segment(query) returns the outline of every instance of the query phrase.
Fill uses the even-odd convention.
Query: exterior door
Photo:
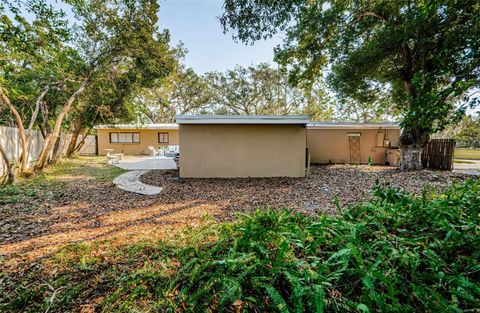
[[[348,136],[349,140],[350,162],[350,163],[355,164],[360,164],[361,160],[360,147],[360,136],[358,135],[350,135]]]

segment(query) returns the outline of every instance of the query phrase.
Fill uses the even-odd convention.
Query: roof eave
[[[334,124],[310,123],[308,124],[307,125],[307,129],[400,129],[400,125],[395,123],[388,123],[381,124],[383,123],[373,124]]]
[[[169,130],[173,130],[178,129],[178,124],[159,124],[155,125],[151,124],[138,125],[120,124],[113,124],[111,125],[98,125],[93,128],[96,129],[130,129],[143,130],[141,129],[149,130],[147,129],[154,130],[163,130],[161,129]]]
[[[267,116],[265,115],[261,116],[243,115],[245,116],[235,115],[230,116],[218,115],[177,115],[176,120],[177,124],[296,124],[305,125],[310,122],[309,117],[305,115],[285,116]]]

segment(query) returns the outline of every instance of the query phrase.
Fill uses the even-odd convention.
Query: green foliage
[[[287,75],[281,70],[274,68],[267,64],[258,64],[260,65],[245,67],[237,66],[233,69],[222,72],[209,72],[202,76],[198,75],[191,69],[180,68],[165,79],[159,81],[155,87],[143,90],[141,96],[137,98],[136,106],[148,120],[158,122],[175,122],[175,114],[224,114],[229,115],[264,114],[269,115],[308,114],[315,121],[322,121],[331,120],[333,115],[333,100],[326,92],[324,86],[318,83],[308,88],[293,87],[289,84]]]
[[[193,69],[180,66],[177,69],[164,79],[160,80],[151,88],[146,88],[141,91],[139,96],[135,99],[134,106],[141,113],[137,115],[145,115],[148,119],[146,120],[156,123],[174,123],[177,114],[199,114],[206,113],[210,107],[212,98],[212,91],[206,79],[195,73]]]
[[[66,93],[72,93],[72,81],[75,81],[78,70],[83,64],[76,50],[70,46],[72,42],[72,33],[68,26],[64,12],[41,0],[29,0],[24,2],[7,1],[4,8],[0,10],[0,62],[0,86],[5,89],[8,96],[19,112],[24,120],[30,118],[37,98],[45,86],[52,86],[52,96],[49,101],[52,108],[61,104]],[[11,123],[10,113],[2,106],[0,123]],[[26,14],[31,15],[27,20]]]
[[[480,297],[480,238],[477,233],[480,222],[480,181],[471,180],[459,185],[454,185],[443,194],[431,194],[426,192],[420,197],[410,195],[400,190],[375,188],[373,201],[344,208],[338,216],[307,216],[287,210],[267,210],[243,216],[237,222],[221,225],[214,224],[188,231],[175,242],[154,244],[144,243],[111,252],[106,259],[91,252],[98,249],[90,244],[69,245],[51,260],[65,269],[46,280],[49,284],[37,284],[39,272],[30,271],[15,280],[5,273],[0,290],[0,309],[31,311],[50,305],[52,312],[63,312],[87,301],[81,297],[104,297],[104,301],[98,305],[100,310],[116,312],[147,311],[178,312],[232,311],[267,312],[467,312],[477,310]],[[55,301],[49,303],[53,290],[58,290]]]
[[[43,123],[37,123],[44,133],[49,133],[53,122],[59,122],[64,128],[71,129],[72,120],[76,121],[80,128],[90,127],[99,120],[124,120],[133,118],[131,103],[140,88],[152,87],[157,80],[165,78],[177,68],[179,55],[183,54],[183,48],[171,48],[169,31],[159,29],[157,25],[159,7],[156,1],[144,0],[128,1],[65,0],[61,6],[74,12],[74,16],[68,24],[64,11],[44,0],[29,0],[27,1],[9,1],[0,8],[0,77],[0,85],[25,121],[31,117],[42,90],[48,87],[48,92],[41,100]],[[66,102],[82,84],[86,85],[85,90],[76,95],[79,100],[72,104],[73,114],[66,117],[60,113]],[[1,112],[0,123],[12,124],[9,112],[0,105]],[[70,112],[70,106],[66,106],[66,110]],[[24,17],[25,13],[29,13],[28,18]]]
[[[480,114],[478,114],[477,117],[469,116],[464,117],[461,122],[459,126],[459,131],[454,137],[457,142],[457,146],[461,147],[476,148],[480,148]]]
[[[457,120],[466,107],[478,104],[479,96],[469,92],[480,85],[479,59],[480,43],[480,4],[475,0],[393,1],[389,0],[367,1],[308,1],[226,0],[224,6],[225,11],[221,19],[225,31],[233,30],[235,38],[245,42],[250,42],[269,37],[280,31],[285,33],[285,43],[275,50],[277,61],[290,67],[292,83],[309,84],[318,79],[326,68],[331,69],[330,84],[342,98],[362,103],[392,101],[403,116],[402,126],[406,129],[401,140],[405,146],[423,146],[428,140],[428,135],[441,130],[448,124]]]
[[[309,113],[316,119],[325,120],[331,119],[332,112],[328,102],[326,104],[325,94],[318,84],[305,89],[293,87],[289,84],[287,75],[283,71],[273,68],[267,64],[261,64],[257,66],[243,67],[237,66],[233,70],[229,70],[224,73],[218,72],[208,73],[207,78],[213,91],[213,112],[220,114],[254,114],[259,115],[263,114],[278,115]]]
[[[225,226],[216,243],[195,249],[191,247],[180,252],[181,265],[175,277],[168,285],[170,290],[176,289],[179,293],[169,302],[185,305],[191,311],[203,311],[212,307],[222,310],[233,306],[234,301],[240,300],[245,310],[253,311],[304,312],[341,312],[350,311],[373,312],[413,312],[417,311],[458,312],[477,307],[480,294],[478,268],[480,240],[477,228],[480,221],[480,182],[469,181],[464,186],[454,186],[443,195],[416,198],[395,189],[375,189],[375,202],[345,208],[340,217],[307,217],[287,211],[258,211],[254,216],[245,216],[237,224]]]

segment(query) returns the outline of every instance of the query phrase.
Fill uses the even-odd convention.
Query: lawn
[[[14,185],[8,186],[4,188],[0,188],[0,205],[4,210],[6,205],[11,205],[13,209],[18,209],[17,205],[21,205],[23,210],[29,211],[36,208],[35,203],[47,200],[51,196],[57,198],[62,196],[63,187],[71,185],[72,182],[79,181],[109,182],[114,178],[124,172],[122,169],[103,165],[104,157],[79,157],[79,158],[68,160],[62,160],[55,165],[48,168],[44,172],[29,179],[25,179],[19,178]],[[32,204],[26,206],[25,203]]]
[[[119,190],[110,181],[123,170],[104,164],[104,157],[63,160],[43,174],[19,182],[0,191],[0,311],[60,312],[85,310],[126,312],[169,311],[205,311],[207,305],[214,311],[222,309],[235,312],[239,307],[249,311],[255,308],[270,311],[283,311],[283,303],[276,293],[283,275],[267,278],[273,285],[258,293],[239,294],[238,283],[224,275],[242,268],[256,272],[250,257],[259,258],[260,264],[274,255],[298,253],[323,233],[301,234],[299,230],[313,227],[334,233],[352,233],[353,229],[327,227],[349,218],[340,207],[360,202],[375,201],[381,194],[370,192],[377,182],[384,186],[400,187],[418,196],[422,206],[439,200],[451,203],[448,198],[434,196],[433,190],[443,191],[454,181],[465,182],[466,175],[445,172],[423,171],[411,173],[401,173],[390,167],[348,166],[313,166],[309,177],[296,179],[284,178],[260,179],[179,179],[175,171],[152,171],[141,178],[144,182],[164,187],[163,193],[155,196],[142,196]],[[362,304],[373,308],[379,304],[361,302],[356,294],[348,294],[348,303],[342,300],[343,289],[331,289],[327,284],[349,284],[345,273],[337,272],[339,281],[319,281],[314,277],[293,277],[290,283],[311,281],[325,286],[324,293],[326,303],[363,309]],[[399,209],[389,208],[391,216],[377,216],[379,225],[388,220],[398,219],[412,213],[401,211],[407,198],[399,197]],[[463,214],[450,213],[454,221],[440,221],[440,225],[466,230],[463,220],[471,217]],[[218,281],[201,275],[191,281],[187,289],[184,275],[212,271],[229,280]],[[259,234],[258,241],[243,250],[240,245],[251,241],[244,231],[258,229],[264,228],[271,233]],[[459,304],[471,303],[462,297],[473,297],[466,277],[462,288],[469,294],[455,295]],[[414,262],[417,257],[415,244],[398,256]],[[422,280],[415,289],[421,299],[421,293],[435,292]],[[236,273],[248,277],[248,291],[262,278],[246,273]],[[307,266],[312,259],[307,254],[288,266]],[[347,248],[339,243],[329,248],[323,244],[314,248],[340,252]],[[267,252],[270,248],[281,247],[284,236],[290,241],[288,250]],[[477,193],[465,194],[464,203],[475,204]],[[430,217],[417,215],[406,223],[430,221]],[[258,207],[273,209],[266,216],[254,214]],[[255,246],[267,248],[263,256],[253,254],[261,251],[247,251]],[[280,294],[288,308],[294,307],[289,295]],[[195,285],[212,286],[206,290],[190,289]],[[394,241],[410,240],[396,232]],[[454,251],[461,257],[466,253],[463,246]],[[478,192],[478,186],[469,185],[468,190]],[[449,279],[452,269],[448,266],[445,279]],[[222,295],[221,291],[229,288],[233,293]],[[245,213],[249,216],[236,220],[239,213]],[[311,291],[306,290],[304,294],[308,303]],[[362,217],[344,224],[360,223]],[[200,303],[192,303],[193,299],[206,299]],[[278,238],[271,242],[260,242],[269,238]],[[423,246],[431,239],[420,239]],[[362,241],[351,244],[373,245]],[[382,282],[396,287],[396,282]],[[235,249],[229,257],[228,247]],[[213,267],[205,267],[211,259]],[[387,209],[378,207],[379,214]],[[361,276],[353,276],[357,283]],[[399,252],[406,247],[395,247]],[[413,234],[411,228],[404,234]],[[463,238],[462,244],[470,243]],[[469,251],[476,256],[478,251]],[[238,241],[228,241],[238,237]]]
[[[454,157],[457,159],[465,159],[476,160],[480,160],[480,148],[471,149],[467,148],[456,148],[455,150]]]

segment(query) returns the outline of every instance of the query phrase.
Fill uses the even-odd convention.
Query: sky
[[[204,73],[210,71],[222,71],[233,68],[237,65],[248,66],[265,62],[273,64],[273,48],[282,42],[280,34],[272,39],[257,42],[253,45],[247,45],[233,40],[231,33],[224,34],[220,23],[218,19],[222,12],[223,1],[205,0],[159,0],[160,7],[159,20],[159,27],[169,29],[171,36],[171,41],[175,46],[180,40],[188,51],[184,63],[199,73]]]

